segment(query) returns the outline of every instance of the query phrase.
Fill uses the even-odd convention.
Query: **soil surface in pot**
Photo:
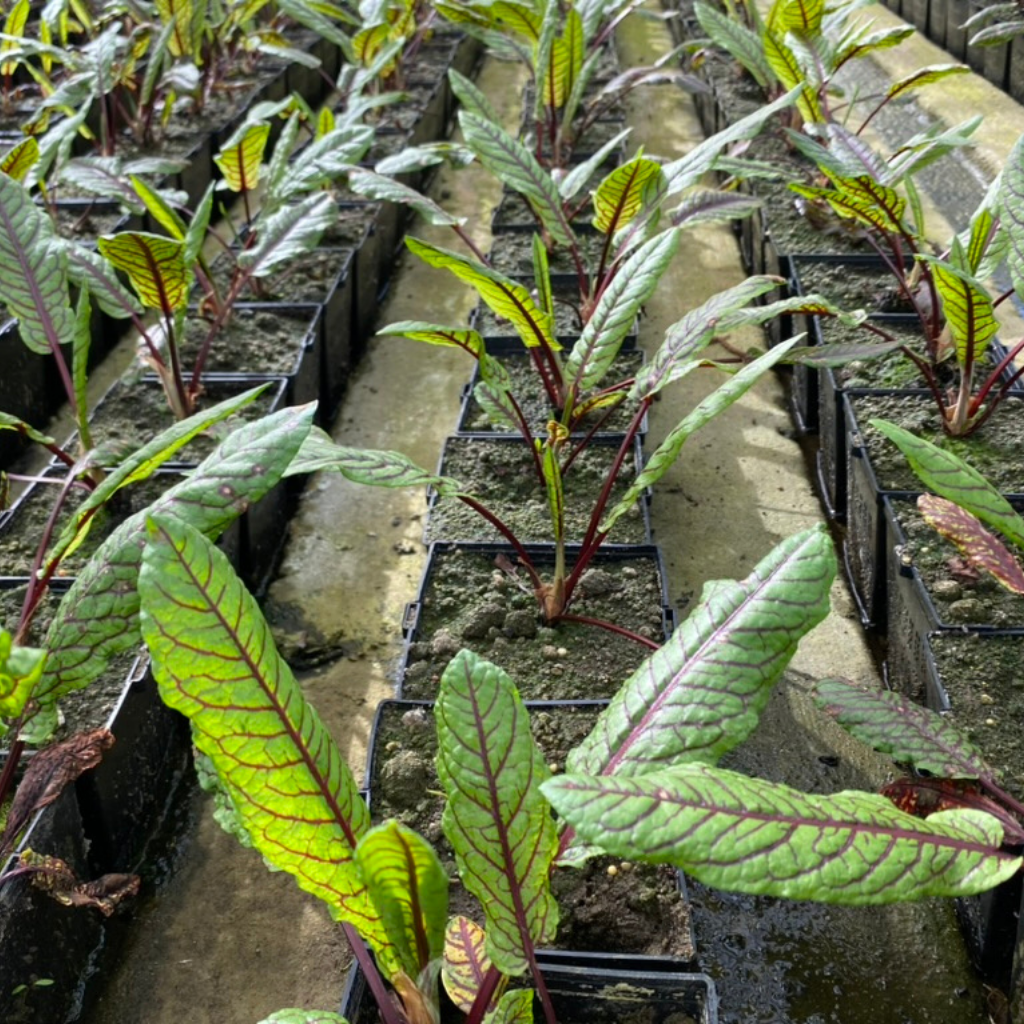
[[[533,432],[540,436],[546,436],[548,423],[554,416],[548,397],[530,356],[524,353],[511,353],[497,357],[510,375],[512,392]],[[475,398],[470,394],[460,426],[460,430],[472,432],[491,432],[510,433],[511,429],[494,425]],[[640,352],[619,353],[603,380],[609,387],[633,377],[644,363]],[[632,403],[624,402],[611,412],[600,426],[601,432],[626,431],[636,410]],[[576,428],[577,432],[590,431],[604,413],[590,415]]]
[[[916,365],[900,350],[896,349],[871,358],[854,360],[842,366],[831,368],[837,385],[842,388],[877,388],[882,389],[923,388],[928,386]],[[823,345],[884,343],[884,339],[874,335],[862,327],[854,327],[829,319],[823,319],[821,323]],[[917,353],[923,354],[924,340],[921,331],[913,324],[886,323],[878,325],[894,339],[901,341]],[[939,382],[943,387],[953,383],[953,370],[948,361],[937,367]]]
[[[295,372],[303,352],[311,340],[313,310],[308,308],[280,312],[247,308],[236,308],[226,326],[218,332],[210,346],[204,372],[272,374],[290,374]],[[189,315],[186,320],[186,337],[180,351],[183,366],[191,368],[209,331],[210,324],[196,315]]]
[[[133,649],[112,658],[103,674],[83,689],[77,690],[61,698],[59,705],[61,724],[53,737],[53,741],[61,741],[78,732],[100,728],[106,725],[124,689],[126,680],[139,652]],[[36,612],[27,641],[29,646],[42,646],[46,633],[64,595],[51,590],[45,595]],[[0,626],[13,632],[19,618],[27,587],[0,588]],[[6,747],[8,737],[0,737],[0,748]]]
[[[37,547],[43,535],[54,504],[60,493],[60,484],[56,479],[52,485],[38,484],[25,496],[0,534],[0,574],[10,576],[30,576]],[[162,473],[121,490],[94,516],[92,526],[82,544],[62,561],[57,573],[57,578],[75,576],[92,555],[118,526],[136,512],[147,507],[169,488],[182,480],[178,474]],[[63,504],[52,535],[55,542],[88,495],[84,487],[74,487]]]
[[[651,654],[651,649],[632,640],[584,623],[564,622],[552,627],[541,624],[536,601],[525,572],[520,567],[514,578],[497,566],[494,553],[485,554],[466,549],[440,552],[422,600],[416,643],[410,645],[402,696],[412,698],[434,698],[443,668],[461,648],[469,648],[506,669],[525,700],[610,698],[632,672]],[[613,622],[658,643],[663,642],[662,585],[655,561],[631,557],[594,561],[581,579],[570,611],[574,614]],[[541,567],[542,575],[550,572],[550,563]]]
[[[547,494],[537,476],[535,458],[525,442],[488,439],[450,438],[446,444],[440,474],[452,477],[509,526],[522,543],[553,541],[551,515]],[[568,542],[583,542],[594,506],[617,454],[618,446],[591,445],[579,455],[563,479],[565,535]],[[502,536],[478,513],[458,499],[444,499],[433,504],[426,534],[427,543],[438,540],[500,541]],[[608,539],[614,543],[649,543],[641,499],[616,524]],[[613,507],[633,483],[636,467],[630,462],[624,466],[615,483],[608,508]]]
[[[819,294],[830,300],[844,310],[865,309],[872,313],[914,313],[914,308],[899,289],[897,282],[893,275],[883,268],[871,266],[866,267],[843,263],[821,262],[802,262],[797,267],[803,294]]]
[[[122,381],[109,391],[97,406],[91,418],[94,445],[104,444],[116,451],[131,451],[152,439],[156,434],[172,425],[173,417],[163,390],[158,383]],[[280,382],[274,382],[253,401],[222,422],[216,424],[190,442],[175,455],[175,462],[194,463],[206,458],[225,437],[240,426],[268,415],[280,401]],[[231,383],[207,380],[199,400],[199,408],[206,409],[257,386],[258,382]],[[66,450],[74,451],[77,443],[74,436],[65,443]]]
[[[373,204],[348,208],[338,207],[337,219],[325,232],[321,239],[322,247],[339,248],[349,247],[356,248],[361,246],[366,237],[369,225],[372,219],[375,208]]]
[[[118,211],[112,211],[100,205],[84,204],[80,209],[73,209],[65,205],[57,206],[54,211],[57,231],[62,237],[79,241],[92,242],[100,235],[109,234],[125,219],[125,214]]]
[[[520,195],[507,191],[503,196],[494,214],[493,222],[496,227],[520,226],[525,225],[536,226],[536,221],[529,205]],[[580,232],[581,227],[585,229],[590,225],[594,215],[594,209],[589,193],[596,188],[604,175],[598,174],[589,180],[587,185],[574,199],[568,218],[575,231]],[[528,238],[532,232],[525,232]]]
[[[532,288],[534,280],[533,252],[533,234],[528,232],[504,232],[495,236],[489,256],[493,268],[503,274],[520,279],[528,279]],[[598,268],[605,244],[605,236],[593,234],[581,234],[578,238],[580,254],[584,267],[593,273]],[[577,271],[571,252],[562,246],[548,252],[549,272],[576,275]]]
[[[694,956],[687,905],[681,897],[675,871],[670,868],[627,864],[608,857],[595,858],[579,869],[554,869],[552,887],[560,908],[560,923],[554,948],[610,953],[671,955],[690,960]],[[437,734],[430,706],[409,709],[397,704],[386,707],[375,736],[374,759],[370,781],[372,819],[376,822],[395,816],[430,840],[453,881],[458,878],[454,855],[440,825],[444,801],[436,771]],[[590,733],[601,708],[577,706],[530,709],[531,730],[547,764],[555,771],[564,770],[567,754]],[[450,891],[450,914],[464,914],[483,924],[482,912],[476,900],[455,881]]]
[[[240,302],[280,302],[325,304],[333,293],[339,280],[346,271],[353,253],[352,249],[319,249],[296,257],[281,271],[260,279],[251,278],[241,295]],[[212,267],[216,288],[221,296],[226,295],[232,277],[233,258],[223,251],[213,262]],[[194,294],[197,302],[202,296],[198,288]]]
[[[574,287],[566,288],[560,287],[553,290],[554,305],[555,335],[560,338],[578,336],[582,329],[579,310],[580,304],[580,292]],[[478,308],[474,327],[483,337],[507,337],[517,335],[511,322],[497,316],[482,302]]]
[[[904,554],[909,556],[942,621],[950,625],[982,625],[1001,628],[1024,628],[1024,598],[1003,588],[990,574],[973,572],[965,563],[956,546],[944,538],[922,518],[913,502],[893,501],[893,510],[906,535]]]
[[[1024,678],[1020,672],[1024,660],[1024,636],[999,637],[978,635],[941,634],[932,636],[930,640],[936,666],[952,707],[950,721],[980,749],[987,762],[996,770],[1008,791],[1017,799],[1024,798],[1024,737],[1020,728],[1024,719]]]
[[[901,395],[884,396],[850,395],[849,399],[857,417],[861,436],[866,446],[882,490],[920,491],[922,486],[895,445],[870,426],[870,419],[880,418],[890,421],[957,455],[982,474],[1001,492],[1009,494],[1024,493],[1024,451],[1020,442],[1024,425],[1024,403],[1010,399],[1003,401],[986,423],[968,438],[949,438],[942,429],[940,414],[931,396]]]

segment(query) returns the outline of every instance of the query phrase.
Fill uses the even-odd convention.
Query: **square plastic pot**
[[[48,383],[48,364],[51,358],[30,350],[21,339],[18,322],[11,319],[0,324],[0,364],[3,368],[0,378],[0,410],[20,418],[38,429],[43,429],[53,409]],[[7,466],[31,445],[15,431],[0,431],[0,468]]]
[[[32,1024],[73,1019],[80,994],[82,981],[104,944],[104,920],[95,910],[62,906],[45,893],[31,886],[24,876],[5,883],[4,876],[18,867],[16,856],[0,866],[0,1019],[7,1024]],[[81,879],[89,879],[85,837],[73,787],[67,787],[52,805],[37,813],[20,842],[16,853],[28,849],[65,860]],[[35,981],[48,981],[52,984],[36,987]]]
[[[974,9],[968,0],[946,0],[946,27],[944,41],[944,47],[957,61],[964,61],[967,57],[967,40],[971,32],[962,27]]]
[[[575,954],[571,962],[542,958],[540,964],[560,1024],[620,1024],[625,1020],[641,1019],[647,1024],[671,1024],[688,1018],[700,1024],[718,1024],[717,995],[713,982],[706,975],[645,970],[624,970],[633,962],[610,956]],[[340,1013],[352,1024],[377,1024],[377,1012],[364,974],[356,967],[349,973]],[[539,1001],[534,998],[534,1019],[542,1019]]]

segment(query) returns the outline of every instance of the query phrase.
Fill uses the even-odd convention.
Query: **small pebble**
[[[992,705],[995,703],[994,699],[988,694],[982,693],[979,698],[981,704],[986,705]]]
[[[984,721],[987,726],[993,727],[998,725],[998,721],[993,718],[989,718]]]
[[[552,774],[556,774],[561,771],[560,765],[556,762],[552,762],[547,765],[549,770]]]
[[[619,873],[619,869],[616,865],[612,864],[607,867],[606,871],[609,877],[616,877]]]
[[[390,753],[401,749],[401,743],[396,741],[391,741],[386,744],[385,750]]]

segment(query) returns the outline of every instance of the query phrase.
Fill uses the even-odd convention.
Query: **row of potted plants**
[[[224,242],[221,226],[210,227],[215,185],[203,184],[199,208],[133,178],[131,185],[157,235],[124,223],[92,245],[69,241],[70,263],[86,267],[91,277],[61,278],[51,305],[18,304],[9,297],[17,282],[4,279],[8,308],[21,314],[21,334],[68,304],[68,289],[77,284],[82,295],[75,338],[74,395],[83,405],[77,435],[58,444],[18,416],[5,414],[3,426],[51,450],[55,463],[3,516],[0,531],[5,579],[5,684],[0,711],[8,728],[2,789],[20,779],[13,804],[4,799],[2,1000],[5,1020],[27,1012],[61,1019],[81,1001],[87,966],[105,941],[101,918],[138,890],[138,871],[181,779],[191,774],[190,742],[185,722],[161,701],[146,657],[136,660],[137,603],[125,605],[124,572],[131,576],[132,541],[148,510],[179,508],[211,536],[257,589],[272,570],[297,490],[281,477],[315,411],[336,403],[361,347],[352,340],[372,316],[378,290],[385,284],[405,207],[391,210],[356,193],[318,191],[357,164],[374,139],[374,128],[358,124],[361,92],[352,87],[313,127],[301,111],[325,89],[318,73],[300,93],[276,102],[286,121],[253,94],[211,163],[245,206],[246,223],[233,252]],[[172,342],[177,333],[186,356],[192,326],[207,340],[223,321],[244,338],[272,323],[263,351],[279,359],[284,342],[272,321],[301,323],[295,354],[270,378],[262,361],[247,375],[214,371],[188,385],[177,360],[151,347],[152,380],[121,379],[87,417],[84,404],[89,331],[88,290],[140,327],[146,346],[157,332],[137,311],[155,307]],[[406,156],[444,133],[452,94],[435,80],[420,100],[374,87],[365,95],[403,124],[393,136]],[[33,230],[47,223],[23,184],[5,175],[6,205],[26,218],[8,229],[4,239],[43,279],[44,253],[32,250]],[[470,71],[478,48],[460,35],[442,35],[421,45],[430,74],[452,65]],[[294,294],[297,281],[312,289],[307,307],[237,304],[244,284],[256,285],[258,298]],[[218,352],[218,333],[206,363],[215,371],[240,369],[235,337]],[[169,405],[183,418],[147,440]],[[98,908],[83,914],[67,911],[40,892],[48,890],[63,903]],[[302,134],[312,137],[298,163],[290,155]],[[58,696],[64,713],[56,740],[52,733]],[[218,238],[216,260],[202,247],[206,238]],[[336,248],[314,248],[325,231]],[[125,652],[107,666],[110,645]],[[188,305],[194,279],[199,307]],[[13,536],[27,522],[27,537]]]
[[[905,31],[846,27],[842,11],[805,23],[725,17],[698,1],[687,19],[692,34],[718,50],[701,64],[713,87],[714,100],[702,106],[710,128],[740,117],[763,95],[802,82],[794,116],[785,130],[791,150],[763,134],[743,154],[766,162],[748,188],[765,199],[760,224],[740,239],[750,266],[781,269],[793,294],[822,293],[846,310],[867,311],[849,322],[828,312],[795,320],[791,330],[806,330],[814,350],[791,374],[792,410],[799,429],[817,440],[820,492],[829,515],[844,525],[846,565],[865,626],[887,635],[889,681],[898,690],[951,716],[993,764],[1016,802],[1024,783],[1016,756],[1019,701],[1011,684],[1001,686],[986,655],[1014,642],[1015,613],[987,609],[1005,574],[991,553],[999,547],[971,513],[999,529],[1023,483],[1015,450],[1019,431],[1016,359],[1022,344],[998,345],[993,307],[1013,294],[1013,286],[993,300],[982,283],[1006,257],[1012,284],[1017,272],[1016,215],[1022,148],[1018,142],[999,178],[941,256],[932,255],[916,201],[915,176],[922,167],[968,141],[978,118],[946,130],[934,128],[904,141],[891,157],[869,148],[860,137],[855,113],[838,123],[825,100],[833,74],[861,52],[900,41]],[[1007,992],[1019,942],[1020,892],[1017,878],[993,899],[963,905],[972,949],[987,977]],[[960,68],[923,69],[887,89],[886,100]],[[958,504],[948,518],[914,510],[926,488]],[[822,58],[814,71],[799,74],[808,48]],[[1014,566],[1014,556],[1000,549],[1003,564]],[[736,63],[744,67],[744,84],[736,83]]]

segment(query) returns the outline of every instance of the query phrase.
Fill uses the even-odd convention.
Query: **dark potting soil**
[[[888,420],[956,454],[977,470],[1003,493],[1024,493],[1024,450],[1021,446],[1021,438],[1024,434],[1024,404],[1009,400],[1003,401],[990,418],[977,432],[966,438],[950,438],[942,430],[940,414],[931,396],[910,395],[878,396],[850,395],[849,399],[856,413],[862,438],[868,450],[882,490],[920,491],[921,485],[897,447],[871,427],[869,421],[875,417]]]
[[[446,444],[441,474],[452,477],[511,528],[522,543],[553,541],[551,514],[546,492],[537,475],[535,459],[525,442],[450,438]],[[564,493],[565,536],[568,542],[582,542],[589,524],[591,513],[616,456],[619,446],[591,445],[577,457],[563,479]],[[443,499],[432,507],[426,540],[499,541],[502,536],[483,517],[458,499]],[[617,522],[609,538],[612,543],[644,543],[648,541],[641,506],[636,505]],[[626,463],[613,488],[609,509],[624,495],[635,478],[636,466]]]
[[[1024,597],[1011,593],[987,573],[976,574],[966,568],[956,546],[944,538],[924,520],[912,501],[893,501],[893,510],[906,535],[904,554],[910,558],[941,619],[951,625],[982,625],[1000,628],[1024,628]]]
[[[584,623],[562,622],[553,627],[543,625],[527,574],[520,568],[514,578],[495,565],[495,555],[457,549],[441,553],[421,604],[417,641],[410,646],[402,696],[415,699],[434,698],[443,669],[458,651],[468,647],[507,670],[525,699],[590,699],[611,697],[631,673],[652,653],[650,649],[632,640]],[[655,563],[647,559],[598,560],[582,575],[570,613],[613,622],[658,643],[663,643],[662,585]],[[550,573],[549,565],[541,567],[542,577]]]
[[[129,452],[143,445],[173,423],[173,416],[162,388],[157,383],[121,381],[109,391],[95,409],[91,419],[94,446],[102,445],[115,452]],[[204,460],[226,436],[243,424],[267,416],[280,398],[280,385],[274,383],[252,402],[227,419],[214,425],[191,441],[175,455],[175,462],[194,463]],[[207,381],[199,401],[199,409],[207,409],[247,390],[256,384]],[[66,451],[74,451],[77,443],[74,436],[65,444]]]
[[[952,707],[949,720],[979,748],[987,761],[1000,775],[1008,791],[1018,799],[1024,797],[1024,736],[1019,725],[1024,719],[1024,676],[1020,673],[1024,659],[1024,637],[943,634],[931,636],[931,644],[935,662]]]
[[[528,232],[504,232],[495,235],[489,258],[494,269],[505,275],[520,279],[527,279],[532,284],[534,280],[533,255],[533,234]],[[577,238],[583,267],[595,273],[599,264],[605,243],[605,236],[593,234],[582,234]],[[550,273],[577,274],[576,266],[570,251],[564,248],[556,248],[548,253]]]
[[[580,868],[554,868],[551,885],[560,907],[560,923],[554,948],[604,952],[678,956],[689,960],[694,953],[690,937],[688,907],[681,897],[674,869],[623,863],[608,857],[599,857]],[[476,900],[458,884],[454,855],[440,825],[444,801],[436,771],[437,736],[431,707],[404,710],[400,705],[386,708],[376,735],[375,760],[370,778],[372,818],[375,822],[395,817],[427,838],[433,845],[453,882],[450,892],[450,915],[463,914],[483,924],[482,912]],[[579,707],[530,709],[532,734],[552,772],[564,771],[566,757],[590,732],[601,709]]]
[[[832,370],[838,384],[842,388],[923,388],[927,385],[916,365],[898,348],[871,358],[855,360]],[[830,318],[821,318],[823,344],[883,344],[885,340],[864,328],[847,325]],[[912,351],[923,354],[924,342],[921,332],[913,325],[885,323],[878,325],[892,337],[905,343]],[[936,368],[939,380],[943,387],[953,383],[953,368],[948,361]]]
[[[53,211],[56,221],[56,230],[61,237],[81,241],[92,242],[101,235],[112,233],[117,225],[125,219],[125,214],[117,212],[109,212],[86,204],[80,210],[72,210],[65,206],[58,206]]]
[[[321,245],[326,248],[357,248],[365,241],[373,205],[338,209],[337,219],[321,238]]]
[[[525,199],[519,195],[506,190],[494,215],[494,224],[498,226],[519,225],[536,225],[536,219]],[[594,213],[592,202],[587,194],[598,185],[603,175],[599,174],[590,180],[586,188],[579,193],[573,201],[571,213],[575,212],[569,221],[575,229],[591,223]]]
[[[60,484],[55,481],[53,485],[37,485],[26,495],[0,533],[0,576],[31,576],[34,557],[54,503],[60,492]],[[178,474],[168,473],[155,476],[123,489],[95,514],[90,531],[81,545],[62,561],[56,577],[75,576],[104,541],[126,518],[149,505],[181,479]],[[77,509],[86,499],[88,492],[82,487],[74,487],[63,505],[52,536],[55,541],[71,521]]]
[[[226,326],[218,332],[210,347],[204,370],[210,372],[268,374],[289,374],[295,372],[305,347],[311,342],[312,314],[309,309],[289,312],[275,312],[242,308],[235,310]],[[210,323],[195,315],[186,318],[185,339],[180,349],[183,366],[190,368],[208,334]]]
[[[564,145],[563,155],[570,154],[573,160],[581,162],[585,155],[596,153],[600,148],[620,134],[625,129],[625,124],[618,120],[599,120],[592,122],[581,134],[579,122],[576,123],[568,134],[567,145]],[[528,116],[531,121],[529,128],[522,133],[522,141],[530,148],[531,152],[535,152],[535,136],[532,123],[532,105],[528,110]],[[544,137],[543,152],[546,157],[550,152],[550,140]]]
[[[60,699],[61,725],[53,737],[56,742],[65,739],[77,732],[100,728],[106,724],[124,689],[125,682],[138,654],[136,649],[113,657],[101,677],[83,689],[75,691]],[[44,598],[36,612],[28,639],[28,646],[39,646],[43,644],[46,632],[59,606],[63,595],[50,591]],[[27,587],[20,587],[0,590],[0,626],[13,633],[18,622]],[[6,746],[5,737],[0,737],[0,748]]]
[[[327,303],[341,276],[346,270],[353,254],[353,249],[328,249],[322,248],[296,257],[281,271],[262,278],[251,278],[240,297],[241,302]],[[229,288],[234,269],[234,257],[223,252],[214,261],[211,267],[218,292],[223,297]],[[197,289],[197,302],[200,294]]]
[[[822,262],[818,263],[802,262],[797,266],[804,294],[817,293],[830,300],[844,310],[865,309],[872,313],[914,313],[914,308],[899,289],[895,278],[886,270],[874,267],[862,267],[845,263]]]
[[[543,437],[547,430],[547,424],[553,417],[550,402],[530,356],[524,353],[498,356],[511,378],[511,390],[533,432]],[[619,353],[612,363],[601,386],[611,386],[634,377],[642,364],[642,356],[637,352]],[[481,432],[512,433],[509,428],[495,426],[474,397],[470,396],[466,408],[466,414],[459,428],[464,431]],[[636,410],[632,403],[624,402],[609,415],[601,427],[602,432],[626,431]],[[587,431],[594,426],[598,415],[586,418],[576,431]]]

